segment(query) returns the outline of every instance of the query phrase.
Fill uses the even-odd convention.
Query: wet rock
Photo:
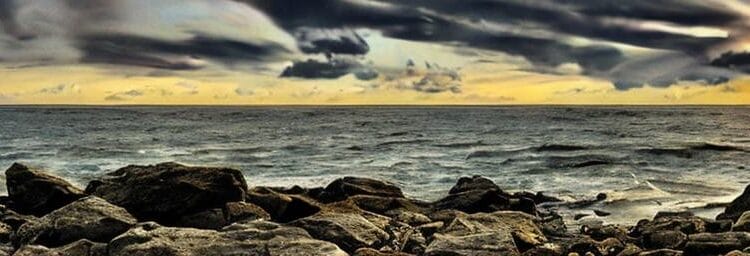
[[[9,205],[13,210],[22,214],[29,214],[37,216],[42,216],[84,196],[82,191],[63,179],[53,176],[33,167],[17,163],[14,163],[10,168],[6,170],[6,182],[9,198],[13,202]]]
[[[282,194],[272,189],[261,187],[255,187],[247,193],[247,202],[249,202],[260,207],[270,214],[272,220],[285,223],[312,215],[320,211],[321,207],[311,200],[303,196],[290,194]]]
[[[234,169],[205,167],[190,167],[175,163],[162,163],[155,165],[143,166],[131,165],[112,172],[102,179],[93,181],[87,186],[86,193],[101,197],[114,204],[125,208],[140,220],[151,220],[170,225],[184,216],[211,209],[223,207],[227,202],[244,201],[247,185],[242,173]]]
[[[579,255],[590,255],[601,256],[604,254],[600,250],[599,245],[596,241],[586,238],[580,238],[575,240],[568,244],[567,249],[568,253],[573,253]]]
[[[348,252],[353,252],[362,247],[377,248],[383,246],[390,237],[382,228],[384,223],[374,223],[357,213],[324,212],[320,212],[314,215],[300,219],[289,224],[295,226],[305,229],[314,238],[335,243],[344,250]]]
[[[369,195],[383,197],[396,197],[403,198],[404,196],[400,188],[393,184],[379,180],[357,177],[345,177],[336,180],[329,184],[322,192],[317,199],[322,202],[334,202],[344,200],[350,196],[361,195]]]
[[[525,256],[548,256],[563,255],[563,253],[564,249],[560,246],[556,244],[549,243],[539,246],[537,246],[526,251],[521,255]]]
[[[736,222],[745,211],[750,211],[750,185],[748,185],[743,192],[743,193],[728,204],[723,213],[719,214],[716,219],[728,219]]]
[[[456,218],[441,230],[433,235],[432,241],[428,245],[424,255],[521,255],[522,252],[543,244],[548,241],[536,223],[537,219],[533,216],[518,212],[496,212],[490,213],[465,214]]]
[[[643,239],[643,243],[646,248],[651,249],[681,249],[687,241],[688,237],[687,235],[679,231],[667,230],[661,230],[663,231],[658,231],[644,235]]]
[[[154,223],[144,223],[111,241],[108,246],[109,256],[212,256],[235,255],[284,256],[305,255],[317,255],[346,256],[347,254],[332,243],[313,239],[303,230],[298,228],[282,226],[274,223],[263,221],[252,221],[247,223],[230,225],[221,231],[182,228],[164,227]]]
[[[689,235],[687,243],[685,244],[684,251],[686,255],[710,255],[723,254],[735,250],[741,250],[749,246],[750,246],[750,233],[742,232],[728,232],[726,233],[702,233]]]
[[[458,180],[456,185],[455,185],[450,189],[449,194],[456,194],[469,191],[476,190],[484,191],[489,190],[496,190],[501,191],[500,187],[496,185],[493,181],[481,176],[475,176],[471,177],[462,177]]]
[[[90,196],[76,201],[50,213],[39,219],[22,225],[16,233],[14,239],[15,244],[19,245],[36,244],[53,247],[60,246],[82,239],[86,239],[97,242],[105,242],[126,231],[138,221],[124,209],[109,203],[98,197]]]

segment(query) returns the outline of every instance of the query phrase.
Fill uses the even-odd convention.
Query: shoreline
[[[482,176],[463,177],[440,199],[428,202],[409,198],[395,184],[368,178],[342,177],[323,187],[249,187],[242,173],[231,168],[187,166],[171,162],[145,166],[129,165],[91,181],[84,189],[30,166],[15,163],[6,172],[9,195],[0,199],[0,255],[142,256],[267,255],[353,255],[361,256],[456,255],[559,255],[567,256],[597,255],[750,255],[741,251],[750,252],[750,211],[750,192],[746,191],[730,204],[717,219],[702,218],[688,212],[660,212],[652,218],[625,225],[613,225],[593,222],[571,229],[559,213],[561,209],[591,206],[606,200],[606,193],[590,199],[568,202],[541,193],[523,192],[509,193]],[[593,215],[605,217],[613,213],[595,210]]]

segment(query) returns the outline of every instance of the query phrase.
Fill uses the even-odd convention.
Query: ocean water
[[[608,201],[595,207],[614,213],[606,221],[618,223],[651,216],[657,210],[692,209],[711,216],[716,210],[702,210],[705,203],[730,201],[750,182],[750,107],[581,107],[0,107],[0,168],[7,168],[14,162],[26,162],[43,167],[82,186],[95,177],[129,164],[149,164],[171,161],[194,165],[227,166],[242,170],[250,186],[323,186],[337,177],[350,175],[380,178],[399,184],[409,196],[426,200],[434,200],[443,197],[460,176],[484,175],[508,191],[541,191],[569,200],[590,198],[601,192],[609,193]]]

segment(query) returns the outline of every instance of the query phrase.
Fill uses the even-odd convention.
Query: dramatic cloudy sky
[[[750,0],[370,0],[0,0],[0,104],[413,104],[702,104],[707,103],[750,104]]]

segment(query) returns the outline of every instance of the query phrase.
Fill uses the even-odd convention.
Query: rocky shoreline
[[[156,165],[124,167],[89,183],[85,189],[78,188],[64,180],[23,164],[14,164],[6,172],[8,196],[0,197],[0,255],[26,256],[31,255],[109,256],[316,255],[399,256],[418,255],[592,255],[597,256],[750,255],[750,211],[750,187],[727,207],[716,220],[698,217],[688,212],[660,212],[652,219],[639,221],[631,226],[593,224],[571,230],[555,210],[557,206],[593,204],[606,198],[604,193],[588,201],[567,202],[539,193],[507,193],[488,179],[478,176],[460,178],[445,197],[433,202],[426,202],[405,197],[400,188],[388,182],[365,178],[343,177],[324,187],[308,188],[249,187],[241,172],[230,168],[194,167],[173,163],[164,163]],[[596,212],[600,217],[609,213]]]

